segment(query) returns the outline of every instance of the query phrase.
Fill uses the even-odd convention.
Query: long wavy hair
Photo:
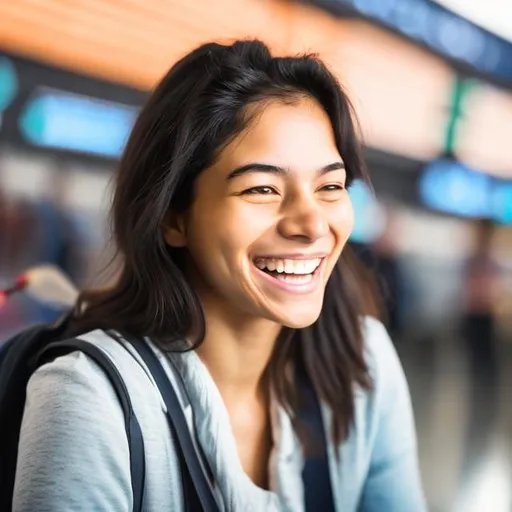
[[[293,57],[274,57],[261,41],[238,41],[230,45],[203,44],[175,64],[157,86],[138,116],[121,159],[116,179],[111,215],[114,241],[122,262],[116,282],[108,289],[84,291],[79,297],[70,332],[76,335],[94,329],[112,329],[150,337],[165,353],[176,350],[176,340],[190,339],[194,349],[204,340],[205,320],[200,301],[184,275],[184,249],[171,249],[164,241],[162,226],[169,211],[184,212],[194,199],[194,182],[197,176],[214,162],[219,152],[251,122],[247,107],[274,99],[293,102],[302,97],[312,97],[323,107],[331,122],[337,147],[346,166],[349,185],[355,178],[366,179],[351,105],[335,77],[318,58],[312,55]],[[332,411],[331,439],[338,444],[348,436],[354,417],[354,390],[356,386],[369,390],[371,383],[364,355],[362,317],[372,311],[372,284],[347,246],[327,284],[323,309],[317,321],[309,327],[295,330],[285,329],[276,344],[267,372],[277,398],[293,417],[297,418],[301,404],[294,373],[289,371],[290,365],[302,367],[307,373],[319,396]]]

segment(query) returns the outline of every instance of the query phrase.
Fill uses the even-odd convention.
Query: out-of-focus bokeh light
[[[427,165],[421,177],[419,188],[421,200],[429,207],[444,212],[476,219],[483,218],[488,218],[503,224],[511,222],[512,182],[495,179],[484,173],[470,169],[460,162],[444,158],[432,162]]]
[[[354,212],[354,227],[351,236],[352,241],[365,244],[371,244],[383,233],[386,223],[386,217],[385,212],[377,200],[372,190],[361,180],[355,180],[349,188],[349,192]]]
[[[38,92],[28,101],[21,115],[20,126],[23,136],[31,143],[38,146],[69,150],[109,157],[119,157],[121,154],[137,114],[137,109],[124,105],[79,95],[73,95],[62,91],[52,90]]]

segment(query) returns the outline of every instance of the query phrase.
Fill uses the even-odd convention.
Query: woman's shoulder
[[[71,503],[77,503],[77,510],[84,510],[84,505],[89,499],[94,501],[91,493],[95,492],[111,506],[111,510],[130,509],[129,449],[125,432],[123,412],[113,388],[101,368],[90,358],[81,352],[75,351],[42,365],[32,374],[27,387],[27,395],[20,433],[14,500],[16,510],[48,510],[61,511]],[[84,481],[90,488],[89,492],[84,486]]]
[[[27,392],[37,394],[47,394],[52,397],[56,394],[62,397],[66,395],[76,395],[77,400],[83,395],[108,395],[109,386],[104,385],[109,381],[98,363],[81,351],[77,349],[43,364],[34,372],[29,381]],[[99,347],[112,360],[111,353],[116,351],[111,349],[108,335],[102,331],[94,331],[78,338]],[[112,396],[116,395],[112,389]]]
[[[368,368],[373,381],[373,387],[360,398],[355,424],[355,434],[358,439],[352,445],[359,460],[365,460],[364,488],[360,504],[362,510],[416,510],[421,511],[426,510],[419,475],[417,455],[417,444],[412,405],[405,374],[399,358],[391,339],[382,323],[372,318],[364,318],[364,337]]]
[[[15,498],[20,510],[50,510],[58,512],[81,497],[77,510],[131,510],[130,456],[123,409],[115,389],[102,367],[88,355],[77,350],[43,365],[32,375],[29,381],[19,446]],[[159,505],[159,510],[171,508],[180,495],[179,491],[162,493],[165,483],[179,478],[179,467],[172,439],[168,434],[168,426],[161,398],[143,366],[121,341],[110,337],[105,331],[96,330],[77,337],[96,346],[108,357],[123,379],[143,435],[147,468],[146,494],[148,501]],[[40,508],[41,502],[53,505],[46,508]],[[37,486],[33,483],[37,473]],[[163,450],[168,457],[161,457]]]
[[[386,328],[383,323],[373,317],[367,316],[363,320],[362,325],[365,357],[369,372],[372,379],[374,392],[380,392],[389,387],[393,387],[397,382],[403,380],[403,371],[402,366],[394,345]]]
[[[60,356],[37,369],[29,381],[29,391],[45,390],[50,393],[57,387],[60,391],[61,396],[65,395],[71,400],[80,400],[81,395],[93,396],[109,401],[114,400],[119,407],[119,398],[106,371],[96,360],[79,349]],[[131,397],[136,401],[139,396],[148,396],[148,391],[154,391],[149,395],[154,395],[155,389],[153,382],[148,376],[148,372],[138,356],[128,343],[117,337],[112,336],[100,329],[78,335],[76,339],[84,341],[100,350],[109,362],[119,373]],[[30,385],[33,380],[38,382],[37,388]]]
[[[51,430],[57,430],[57,424],[78,437],[94,425],[101,424],[105,435],[111,433],[113,438],[124,431],[124,417],[117,393],[107,374],[98,362],[79,349],[60,356],[42,365],[33,373],[28,382],[25,408],[24,429],[48,429],[48,435],[52,434]],[[115,346],[115,342],[104,331],[93,331],[77,338],[95,345],[103,352],[127,382],[129,376],[135,375],[128,360],[129,354],[123,355],[124,348]]]
[[[90,393],[108,394],[109,386],[105,385],[110,382],[107,376],[97,361],[90,357],[85,353],[77,348],[42,365],[33,374],[29,382],[29,392],[32,388],[31,383],[36,380],[40,386],[36,389],[52,391],[54,386],[59,386],[60,395],[70,393]],[[132,358],[129,353],[105,332],[101,330],[95,330],[79,336],[75,339],[96,346],[118,370],[127,365]],[[82,381],[88,382],[88,387],[84,387]]]
[[[89,428],[90,423],[102,423],[106,431],[116,435],[125,429],[124,415],[117,389],[103,364],[83,351],[77,349],[43,364],[30,377],[27,387],[27,399],[26,408],[46,419],[43,424],[49,424],[47,411],[52,410],[56,412],[52,421],[65,420],[77,433],[82,428]],[[131,406],[142,419],[147,416],[162,415],[162,405],[161,398],[141,361],[120,341],[100,329],[77,336],[77,340],[84,341],[100,350],[109,364],[121,378],[130,399]]]
[[[370,390],[356,390],[356,407],[362,409],[361,413],[366,418],[365,423],[367,428],[369,423],[375,426],[387,415],[392,411],[395,416],[410,415],[411,407],[409,390],[406,377],[398,354],[385,326],[378,320],[372,317],[365,317],[362,322],[365,357],[372,384]]]

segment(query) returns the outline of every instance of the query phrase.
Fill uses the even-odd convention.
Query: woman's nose
[[[306,197],[300,197],[291,202],[286,206],[286,210],[278,225],[278,229],[281,235],[286,238],[299,240],[307,243],[311,243],[328,234],[329,230],[329,225],[325,213],[314,198]]]

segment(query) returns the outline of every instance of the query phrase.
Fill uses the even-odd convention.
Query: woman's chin
[[[293,321],[291,320],[285,323],[281,323],[282,326],[285,327],[292,329],[303,329],[309,327],[317,321],[318,317],[318,316],[313,317],[307,321],[304,321],[304,319],[296,319]]]
[[[295,329],[300,329],[309,327],[317,321],[321,312],[321,304],[320,307],[310,307],[306,309],[302,308],[291,308],[286,311],[280,311],[276,308],[272,313],[272,319],[284,327]]]

